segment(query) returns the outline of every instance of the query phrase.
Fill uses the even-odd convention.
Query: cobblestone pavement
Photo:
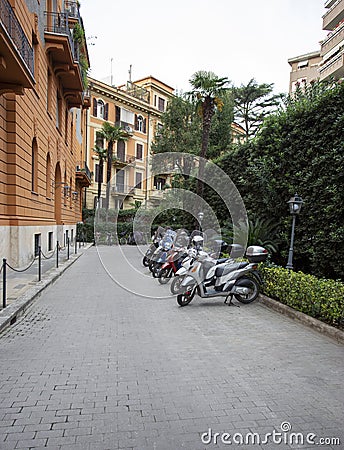
[[[223,300],[205,301],[196,297],[188,307],[179,308],[174,298],[163,297],[170,289],[147,277],[141,277],[149,271],[142,267],[133,247],[124,249],[128,258],[138,270],[127,271],[117,246],[101,249],[102,264],[94,247],[89,250],[53,285],[34,303],[23,318],[0,336],[0,449],[120,449],[197,450],[217,448],[261,448],[268,449],[291,448],[316,448],[309,443],[289,445],[290,432],[281,432],[281,423],[287,431],[289,423],[300,440],[309,433],[315,433],[314,442],[320,442],[320,438],[340,438],[342,443],[328,445],[321,448],[344,448],[344,390],[343,385],[344,347],[256,303],[238,307],[224,305]],[[258,433],[260,439],[273,431],[281,433],[282,443],[272,443],[272,435],[268,444],[240,445],[241,434],[244,440],[247,433]],[[134,289],[142,288],[147,296],[140,296],[119,287],[110,276],[115,274]],[[224,432],[235,436],[236,443],[225,445],[230,439]]]

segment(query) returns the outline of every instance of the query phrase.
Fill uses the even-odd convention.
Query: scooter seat
[[[216,261],[216,265],[222,264],[228,261],[229,258],[221,258]]]
[[[225,275],[231,272],[242,269],[248,265],[250,263],[246,262],[238,262],[240,263],[235,263],[221,267],[216,268],[215,275],[216,277],[220,277]]]

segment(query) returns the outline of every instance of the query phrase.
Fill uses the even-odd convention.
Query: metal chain
[[[9,264],[6,262],[7,267],[8,267],[12,270],[19,273],[24,272],[29,269],[30,269],[32,265],[33,265],[36,260],[36,258],[34,258],[32,262],[29,265],[29,266],[24,269],[20,269],[14,268]]]

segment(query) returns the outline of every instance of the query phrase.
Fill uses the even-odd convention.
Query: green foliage
[[[298,269],[328,278],[344,278],[344,227],[341,213],[344,202],[344,101],[344,84],[319,86],[314,85],[311,90],[301,95],[299,101],[295,99],[289,101],[285,108],[268,117],[256,138],[237,149],[222,156],[218,161],[221,168],[230,176],[242,195],[249,214],[255,213],[263,219],[270,219],[278,225],[281,245],[276,261],[285,264],[288,250],[291,226],[291,219],[287,205],[289,198],[297,192],[304,199],[305,204],[301,213],[297,218],[294,251],[294,266]]]
[[[235,120],[245,129],[247,138],[254,136],[266,117],[270,114],[273,108],[275,109],[281,103],[281,95],[276,95],[272,94],[273,88],[273,84],[266,84],[268,83],[259,84],[252,78],[246,86],[242,84],[239,88],[234,88]]]
[[[261,270],[265,281],[264,288],[264,294],[281,302],[295,309],[332,325],[339,326],[344,326],[344,283],[335,280],[319,279],[314,276],[298,272],[289,271],[280,267],[263,267]]]

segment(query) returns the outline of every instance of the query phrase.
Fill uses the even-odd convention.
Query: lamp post
[[[204,214],[201,210],[198,214],[199,224],[199,230],[202,231],[202,221],[204,217]]]
[[[292,260],[293,262],[293,253],[294,241],[295,227],[296,215],[300,214],[301,209],[304,202],[303,201],[301,197],[296,194],[295,194],[293,198],[292,196],[288,202],[287,202],[289,205],[290,213],[292,216],[292,227],[290,245],[287,265],[286,266],[287,269],[293,269]]]

